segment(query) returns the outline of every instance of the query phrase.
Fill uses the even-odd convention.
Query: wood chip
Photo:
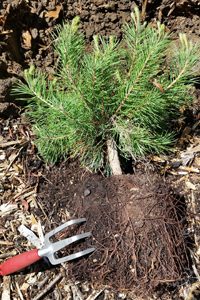
[[[54,286],[55,285],[59,282],[63,275],[60,273],[52,280],[51,280],[49,284],[44,288],[43,289],[42,291],[35,296],[32,300],[39,300],[39,299],[43,298],[43,296],[51,290]]]
[[[11,277],[9,276],[4,276],[3,279],[3,289],[1,297],[1,300],[10,300],[11,298],[10,287],[11,289]]]
[[[23,190],[15,195],[13,199],[14,200],[20,199],[24,199],[28,197],[36,194],[35,187],[32,191],[32,187],[28,187],[28,188]]]
[[[24,31],[22,34],[23,48],[28,50],[31,49],[32,41],[32,37],[29,31],[27,30],[28,31]]]
[[[179,169],[179,170],[184,171],[190,173],[199,173],[200,172],[198,168],[184,166],[180,166]]]
[[[0,161],[4,161],[6,157],[6,155],[5,151],[0,150]]]
[[[105,288],[102,289],[97,291],[94,290],[91,294],[91,295],[88,296],[86,300],[94,300],[103,292]]]
[[[0,240],[0,245],[9,246],[11,246],[15,243],[12,242]]]
[[[2,203],[4,204],[0,205],[0,216],[3,217],[12,213],[17,209],[18,209],[18,205],[16,204]]]
[[[190,181],[186,181],[186,186],[187,188],[192,190],[196,190],[196,186],[192,183]]]
[[[21,144],[24,142],[21,140],[17,140],[15,141],[6,141],[8,142],[4,141],[0,142],[0,148],[5,148],[16,145]]]
[[[16,289],[19,296],[20,300],[25,300],[21,291],[19,287],[18,282],[15,282],[16,285]]]
[[[18,253],[15,251],[11,251],[13,252],[8,252],[1,254],[0,255],[0,259],[3,259],[14,256]]]
[[[26,292],[28,289],[30,285],[28,283],[24,282],[21,287],[21,290]]]
[[[73,300],[82,300],[84,299],[83,295],[77,286],[78,285],[76,285],[72,283],[71,284],[71,289],[73,297]]]
[[[5,171],[4,176],[5,176],[10,169],[13,164],[19,155],[23,148],[24,147],[21,147],[16,154],[11,155],[12,157],[10,159],[10,163]]]

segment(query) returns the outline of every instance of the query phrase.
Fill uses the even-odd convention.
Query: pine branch
[[[47,76],[46,76],[39,71],[38,71],[33,67],[35,66],[31,66],[29,70],[25,70],[24,75],[25,81],[26,79],[26,84],[24,83],[19,82],[13,89],[13,94],[17,94],[22,96],[22,100],[24,100],[24,95],[28,96],[29,97],[25,99],[29,101],[29,102],[34,101],[40,104],[38,105],[43,104],[52,109],[57,111],[62,114],[66,114],[65,113],[59,104],[56,97],[55,96],[55,86],[56,82],[51,82],[47,80]]]
[[[188,81],[189,83],[190,78],[188,78],[192,76],[192,71],[195,66],[199,60],[198,55],[198,54],[200,50],[200,46],[199,45],[195,45],[191,42],[188,41],[185,34],[179,34],[179,38],[180,42],[181,45],[179,49],[176,48],[174,52],[174,56],[172,59],[172,64],[171,68],[175,74],[171,74],[174,78],[171,82],[167,87],[166,89],[168,90],[170,89],[179,82],[183,82]],[[178,69],[178,75],[177,73],[176,75],[177,71]]]
[[[165,32],[165,27],[158,22],[157,25],[157,30],[150,28],[145,26],[147,25],[140,26],[140,21],[138,12],[138,8],[135,8],[135,15],[133,14],[134,23],[130,26],[127,25],[124,30],[125,32],[125,39],[127,46],[127,53],[130,60],[130,68],[128,72],[128,76],[130,79],[125,81],[124,90],[124,96],[121,102],[117,108],[112,118],[114,119],[124,106],[129,98],[131,97],[135,89],[136,91],[138,86],[143,85],[156,75],[159,71],[165,55],[165,50],[169,43],[169,36]]]
[[[94,122],[99,125],[106,120],[109,120],[109,118],[113,112],[113,106],[116,106],[116,95],[118,88],[116,84],[117,82],[116,73],[119,68],[120,70],[120,65],[123,65],[123,55],[118,48],[118,44],[111,36],[108,42],[107,42],[102,38],[95,36],[94,39],[94,50],[92,53],[86,54],[83,60],[83,67],[84,71],[83,74],[80,74],[79,83],[78,83],[81,88],[82,97],[89,107],[93,110],[94,114]]]
[[[69,72],[72,77],[77,75],[77,71],[79,68],[79,64],[83,56],[84,52],[85,44],[83,34],[79,33],[78,30],[78,26],[80,21],[79,17],[75,17],[73,20],[71,25],[67,23],[62,26],[60,25],[57,26],[55,32],[53,33],[53,37],[55,40],[54,44],[55,50],[58,53],[59,57],[59,67],[60,73],[61,75]]]

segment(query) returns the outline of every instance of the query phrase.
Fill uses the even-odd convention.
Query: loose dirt
[[[157,287],[164,284],[181,282],[188,277],[189,264],[187,252],[187,243],[182,236],[186,226],[185,204],[183,200],[176,197],[161,177],[152,172],[106,178],[99,175],[93,175],[81,168],[76,163],[63,163],[59,168],[52,168],[45,176],[48,180],[41,184],[38,196],[45,212],[48,216],[49,224],[58,224],[71,218],[84,217],[88,220],[82,229],[93,232],[93,240],[86,243],[85,247],[93,244],[97,250],[88,258],[70,264],[69,269],[71,276],[77,280],[87,280],[97,285],[108,285],[115,289],[126,290],[134,289],[142,294],[146,294],[155,291]]]

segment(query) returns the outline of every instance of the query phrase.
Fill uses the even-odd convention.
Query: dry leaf
[[[31,47],[31,43],[32,45],[31,40],[32,42],[32,37],[29,31],[27,31],[29,30],[25,31],[22,33],[23,47],[25,49],[30,49]]]
[[[50,11],[45,14],[46,19],[47,18],[50,18],[57,19],[59,16],[62,6],[61,5],[57,5],[55,10]]]

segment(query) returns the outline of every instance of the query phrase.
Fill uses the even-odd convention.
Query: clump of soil
[[[69,264],[69,274],[77,280],[88,280],[95,284],[106,284],[117,289],[133,289],[145,294],[156,290],[158,286],[172,282],[177,284],[187,276],[185,271],[189,265],[187,258],[187,247],[183,237],[183,233],[185,226],[185,210],[184,203],[173,194],[160,177],[154,173],[127,175],[109,178],[104,178],[99,175],[93,175],[79,168],[77,163],[63,164],[58,168],[54,168],[46,174],[47,181],[40,185],[39,197],[44,209],[54,223],[58,224],[70,218],[85,217],[87,221],[81,230],[86,231],[92,231],[93,238],[80,245],[81,250],[92,244],[96,247],[96,251],[87,258]]]

